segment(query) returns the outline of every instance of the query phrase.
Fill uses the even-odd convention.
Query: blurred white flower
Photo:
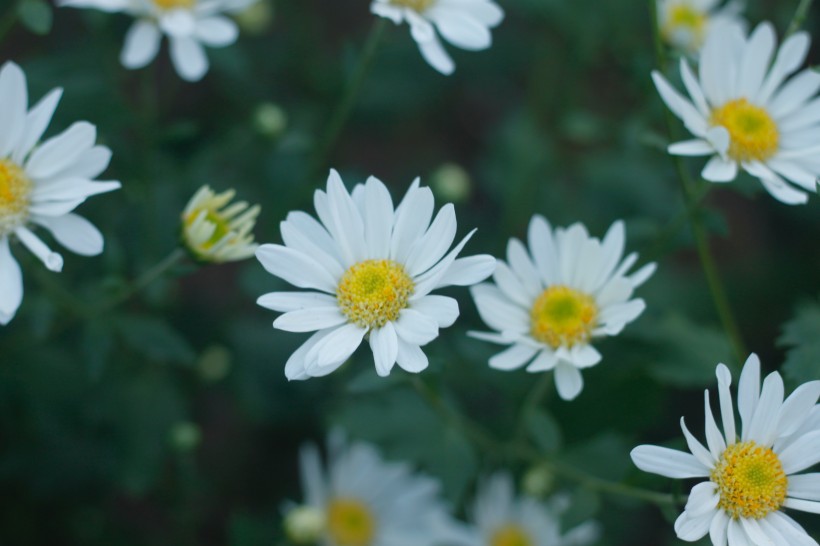
[[[270,273],[310,292],[273,292],[260,297],[257,304],[284,313],[274,321],[274,328],[295,332],[315,332],[287,361],[284,374],[290,379],[305,379],[329,374],[342,365],[368,335],[378,375],[387,376],[396,363],[406,371],[417,373],[428,367],[428,360],[421,348],[438,336],[439,329],[451,326],[459,315],[458,303],[453,298],[429,294],[435,289],[450,285],[469,286],[489,277],[495,266],[494,257],[482,255],[456,259],[475,229],[448,252],[456,234],[456,220],[453,204],[445,204],[433,220],[434,200],[432,191],[415,181],[396,209],[385,185],[374,177],[359,185],[349,194],[337,172],[332,170],[328,179],[327,192],[316,190],[313,201],[321,223],[303,212],[291,212],[280,228],[285,245],[266,244],[257,249],[257,258]]]
[[[582,390],[583,382],[580,370],[597,364],[602,357],[590,342],[596,338],[617,335],[625,325],[638,317],[646,307],[643,299],[631,299],[634,290],[649,278],[656,268],[652,262],[631,275],[626,274],[638,258],[634,252],[622,260],[625,241],[624,227],[621,220],[613,224],[602,241],[589,236],[585,227],[578,222],[566,229],[559,228],[554,231],[542,216],[533,216],[529,226],[529,252],[518,239],[510,239],[507,249],[507,264],[499,260],[493,277],[496,284],[482,284],[472,287],[471,291],[481,317],[496,333],[470,332],[473,337],[511,347],[489,358],[490,367],[502,370],[513,370],[528,364],[527,372],[555,371],[555,382],[559,395],[566,400],[574,399]]]
[[[759,358],[753,353],[746,361],[739,379],[737,402],[742,428],[738,435],[730,389],[732,378],[729,369],[721,363],[717,367],[719,403],[723,427],[722,436],[712,413],[708,389],[705,393],[705,413],[706,447],[689,432],[682,417],[681,426],[690,453],[653,445],[641,445],[632,451],[632,461],[642,470],[675,479],[708,478],[692,488],[683,512],[673,525],[679,539],[692,542],[709,535],[714,546],[781,545],[817,546],[817,542],[808,535],[799,524],[783,512],[783,508],[820,513],[820,477],[817,473],[795,474],[820,462],[820,406],[816,406],[820,392],[820,381],[805,382],[784,400],[784,383],[776,371],[766,377],[761,388]]]
[[[62,94],[62,89],[54,89],[29,110],[26,77],[16,64],[7,61],[0,70],[0,192],[0,324],[6,325],[14,316],[22,301],[23,289],[21,269],[10,252],[10,238],[18,239],[52,271],[59,272],[63,266],[63,258],[50,249],[30,228],[36,224],[51,232],[55,240],[74,253],[90,257],[103,251],[103,236],[90,222],[71,212],[90,196],[118,189],[121,183],[115,181],[100,182],[93,180],[107,168],[112,153],[105,146],[95,146],[96,128],[88,122],[76,122],[60,134],[38,144],[49,124]]]
[[[511,477],[506,473],[500,472],[479,484],[471,515],[475,528],[472,539],[462,543],[466,546],[582,546],[596,541],[600,533],[598,524],[590,520],[562,534],[560,525],[559,516],[567,507],[565,498],[556,497],[546,504],[525,496],[516,497]]]
[[[736,178],[739,168],[758,178],[772,196],[786,204],[798,204],[807,202],[807,191],[815,192],[820,168],[820,97],[816,97],[820,84],[820,73],[809,67],[786,81],[804,62],[810,45],[809,35],[803,31],[793,34],[777,50],[775,31],[770,23],[761,23],[747,39],[737,27],[726,27],[724,32],[711,32],[701,53],[697,78],[686,60],[681,59],[680,70],[689,98],[682,96],[656,71],[651,75],[664,102],[696,138],[670,145],[669,154],[688,156],[711,156],[700,175],[710,182],[730,182]],[[789,185],[784,179],[801,188]]]
[[[406,20],[410,27],[412,36],[417,43],[423,57],[431,66],[442,74],[449,75],[455,70],[454,62],[441,44],[437,33],[454,46],[467,50],[476,51],[490,48],[492,41],[490,29],[500,24],[504,16],[503,10],[491,0],[372,0],[371,11],[376,15],[390,19],[397,25]]]
[[[746,23],[740,15],[743,8],[743,2],[736,0],[731,1],[720,7],[720,0],[658,0],[658,22],[661,33],[665,41],[674,48],[691,55],[696,54],[703,45],[707,35],[713,31],[722,32],[721,25],[734,25],[741,29],[745,29]]]
[[[57,0],[59,6],[97,9],[108,12],[123,12],[133,16],[136,20],[127,33],[119,61],[128,69],[137,69],[148,65],[157,55],[163,34],[168,37],[171,59],[178,74],[187,81],[199,81],[209,69],[209,63],[203,46],[224,47],[234,43],[238,35],[237,24],[223,14],[242,11],[258,0]]]
[[[409,464],[385,462],[374,446],[362,442],[347,444],[338,432],[330,436],[327,470],[323,469],[317,449],[313,445],[303,446],[300,455],[300,473],[305,503],[301,506],[295,506],[285,517],[286,521],[295,510],[314,509],[312,520],[322,521],[323,525],[312,530],[321,530],[319,544],[329,546],[437,546],[450,543],[464,531],[452,518],[440,497],[440,485],[435,479],[413,472]],[[316,512],[324,517],[316,518]]]
[[[183,240],[187,248],[201,261],[219,263],[247,259],[253,255],[257,248],[252,232],[260,209],[259,205],[250,206],[245,202],[229,204],[235,195],[235,190],[229,190],[217,195],[207,185],[200,188],[188,203],[182,215],[182,226]]]

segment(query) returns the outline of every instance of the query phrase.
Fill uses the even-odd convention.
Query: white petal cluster
[[[658,25],[662,36],[669,45],[689,55],[696,55],[700,50],[707,36],[713,32],[726,32],[722,27],[729,26],[735,26],[745,30],[746,24],[740,14],[743,8],[743,2],[739,0],[731,1],[721,6],[721,0],[657,0]]]
[[[652,445],[642,445],[632,450],[632,459],[640,469],[667,477],[680,479],[708,478],[692,488],[684,511],[675,523],[676,536],[687,541],[696,541],[708,534],[715,546],[740,546],[770,544],[778,546],[817,546],[817,542],[808,535],[799,524],[780,509],[771,509],[754,517],[745,517],[727,512],[725,495],[735,495],[750,508],[762,501],[737,489],[724,492],[718,482],[718,468],[739,445],[752,444],[767,452],[769,459],[779,461],[777,471],[784,475],[779,479],[785,487],[781,507],[820,514],[820,473],[796,474],[820,462],[820,406],[816,406],[820,392],[820,381],[813,381],[802,385],[784,400],[784,386],[781,376],[776,372],[769,374],[760,386],[760,360],[753,353],[744,365],[738,385],[737,408],[742,426],[738,434],[730,389],[732,377],[727,367],[720,363],[716,370],[723,435],[718,427],[710,406],[708,389],[705,394],[705,413],[706,445],[701,444],[688,430],[682,417],[681,425],[690,453]],[[744,477],[754,488],[765,487],[771,468],[762,467],[758,464]]]
[[[75,123],[63,132],[40,143],[62,95],[62,89],[54,89],[30,109],[25,75],[16,64],[7,61],[0,70],[0,186],[0,324],[7,324],[14,316],[22,301],[23,287],[21,269],[11,253],[10,242],[16,239],[35,255],[52,271],[59,272],[63,266],[63,258],[50,249],[30,228],[40,226],[50,232],[56,241],[74,253],[90,257],[103,251],[103,236],[90,222],[71,212],[90,196],[118,189],[121,183],[115,181],[94,181],[108,166],[111,156],[109,148],[96,145],[96,127],[84,121]]]
[[[455,64],[441,43],[438,34],[451,44],[465,50],[476,51],[490,48],[492,41],[490,29],[500,24],[504,16],[502,9],[491,0],[373,0],[371,10],[374,14],[390,19],[397,25],[405,21],[410,25],[411,34],[418,46],[423,57],[434,69],[447,76],[455,70]]]
[[[290,379],[305,379],[329,374],[345,362],[367,336],[373,353],[377,374],[387,376],[396,363],[407,372],[420,372],[428,366],[428,360],[421,348],[438,336],[439,329],[451,326],[459,315],[458,303],[453,298],[431,294],[432,290],[449,285],[470,286],[488,277],[494,271],[495,259],[486,255],[456,258],[475,231],[469,233],[451,250],[457,227],[453,204],[446,204],[433,219],[434,201],[432,191],[415,181],[396,208],[384,183],[372,177],[348,193],[337,171],[331,171],[326,191],[316,190],[313,202],[320,221],[303,212],[291,212],[280,226],[284,245],[266,244],[259,247],[256,256],[268,272],[308,292],[273,292],[259,298],[258,305],[284,313],[274,321],[274,328],[295,332],[315,332],[287,361],[284,374]],[[350,278],[368,294],[346,289],[342,282]]]
[[[499,472],[480,483],[472,509],[471,518],[475,526],[471,538],[462,543],[466,546],[488,546],[522,544],[530,546],[583,546],[596,541],[600,533],[599,525],[595,522],[589,521],[581,524],[565,533],[562,533],[559,518],[567,507],[566,498],[556,497],[546,504],[526,496],[516,497],[512,479],[508,473]]]
[[[368,546],[438,546],[444,544],[454,544],[453,540],[463,534],[463,528],[452,519],[446,506],[440,498],[441,486],[436,480],[416,472],[406,463],[386,462],[373,445],[362,442],[347,443],[341,433],[336,431],[330,435],[326,470],[322,465],[318,450],[312,445],[304,446],[300,453],[300,475],[304,498],[304,506],[292,508],[286,516],[286,522],[291,512],[307,508],[322,515],[323,529],[318,542],[324,546],[344,546],[348,544],[360,544]],[[343,512],[348,507],[348,515]]]
[[[812,69],[806,69],[790,77],[804,62],[810,46],[810,36],[804,32],[794,33],[777,49],[775,31],[770,23],[761,23],[748,38],[736,27],[727,27],[725,31],[710,34],[701,54],[697,76],[686,60],[681,59],[680,72],[688,97],[681,96],[658,71],[651,74],[656,86],[666,104],[696,138],[670,145],[669,154],[689,156],[711,156],[701,173],[704,179],[714,182],[729,182],[735,179],[740,168],[758,179],[772,196],[786,204],[806,203],[808,191],[815,192],[820,165],[820,97],[816,97],[820,84],[820,74]]]
[[[566,400],[574,399],[584,387],[580,370],[600,363],[601,355],[590,343],[592,339],[616,335],[643,312],[646,303],[641,299],[631,299],[634,290],[648,279],[655,270],[655,263],[648,264],[632,274],[626,272],[637,262],[637,254],[633,253],[622,259],[625,243],[624,222],[618,221],[613,224],[602,241],[589,235],[585,227],[579,223],[553,230],[546,219],[536,215],[531,219],[528,232],[529,250],[517,239],[510,239],[507,249],[507,263],[499,261],[493,277],[495,284],[486,283],[470,288],[482,320],[496,332],[491,333],[471,332],[474,337],[510,347],[490,358],[489,366],[502,370],[513,370],[526,365],[529,372],[555,371],[555,381],[559,395]],[[556,287],[565,288],[586,298],[595,310],[595,319],[590,321],[588,335],[574,343],[551,344],[533,335],[535,324],[533,312],[538,300],[548,290]]]
[[[167,35],[172,63],[180,77],[188,81],[198,81],[208,72],[209,64],[204,47],[224,47],[234,43],[238,35],[237,25],[224,14],[243,10],[258,0],[57,0],[60,6],[97,9],[108,12],[122,12],[133,16],[136,20],[127,33],[120,60],[124,67],[131,69],[141,68],[151,63],[158,53],[163,35]]]

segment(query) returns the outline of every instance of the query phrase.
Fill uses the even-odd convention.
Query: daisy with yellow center
[[[596,522],[588,521],[564,533],[561,529],[560,516],[568,508],[566,499],[560,496],[554,497],[545,503],[526,496],[516,496],[511,476],[505,472],[499,472],[480,482],[470,514],[474,526],[468,540],[461,541],[466,546],[582,546],[596,541],[599,534],[599,527]]]
[[[95,146],[96,128],[87,122],[77,122],[59,134],[40,143],[62,94],[62,89],[54,89],[29,110],[26,76],[16,64],[7,61],[0,69],[0,119],[4,120],[0,127],[0,324],[5,325],[14,317],[23,297],[22,272],[11,251],[11,242],[18,241],[38,258],[52,272],[62,271],[63,258],[46,244],[35,231],[35,227],[43,227],[61,245],[79,255],[92,256],[103,252],[103,238],[97,228],[73,211],[89,197],[120,188],[120,183],[115,181],[101,182],[95,180],[107,167],[112,153],[106,147]]]
[[[582,390],[583,382],[580,370],[597,364],[602,357],[591,343],[597,338],[615,335],[627,324],[639,316],[645,306],[642,299],[631,299],[633,291],[653,273],[655,265],[650,263],[631,275],[626,273],[637,261],[637,254],[631,254],[622,260],[625,242],[624,225],[619,221],[613,224],[602,241],[589,236],[585,227],[580,224],[554,230],[542,216],[534,216],[529,225],[529,251],[518,239],[511,239],[507,248],[507,262],[498,262],[493,279],[496,283],[474,286],[471,291],[481,317],[495,332],[470,332],[473,337],[510,347],[490,358],[489,366],[502,370],[511,370],[526,366],[528,372],[555,371],[555,382],[559,395],[566,400],[574,399]]]
[[[207,72],[210,66],[204,47],[225,47],[234,43],[238,36],[238,28],[235,22],[226,15],[243,11],[259,0],[56,0],[59,6],[97,9],[108,12],[124,12],[137,19],[127,32],[120,58],[121,64],[129,69],[141,68],[151,63],[158,53],[163,36],[168,38],[171,61],[179,76],[188,81],[199,81]]]
[[[820,99],[816,96],[820,86],[820,75],[814,69],[806,69],[794,76],[790,77],[804,62],[810,43],[809,35],[803,32],[794,33],[777,50],[775,33],[771,23],[761,23],[748,38],[736,25],[708,35],[700,57],[699,72],[696,77],[686,60],[681,60],[680,71],[688,96],[680,95],[658,71],[651,75],[664,102],[696,138],[670,145],[669,154],[689,156],[711,156],[701,173],[703,178],[712,182],[734,181],[740,168],[758,179],[771,195],[785,204],[798,204],[807,202],[807,192],[816,192],[816,181],[820,173]]]
[[[701,444],[689,431],[681,418],[681,425],[690,453],[652,445],[642,445],[632,450],[632,459],[641,470],[672,478],[707,478],[692,488],[684,511],[675,523],[676,536],[685,541],[696,541],[709,534],[715,546],[780,545],[818,545],[783,509],[794,509],[820,514],[820,474],[797,474],[820,461],[820,380],[803,384],[784,400],[784,384],[776,371],[766,376],[761,389],[759,359],[753,353],[747,360],[741,373],[738,387],[737,406],[742,425],[738,433],[730,389],[732,378],[727,366],[719,364],[716,371],[723,435],[710,408],[709,391],[705,392],[706,445]]]
[[[300,544],[321,544],[325,546],[380,546],[392,544],[394,540],[412,537],[413,544],[419,546],[437,546],[450,543],[447,538],[457,535],[460,527],[451,517],[439,496],[440,486],[429,477],[412,472],[407,464],[386,462],[372,445],[364,443],[346,443],[340,432],[331,433],[327,469],[323,468],[317,449],[311,445],[303,447],[300,456],[300,472],[305,504],[291,507],[285,515],[285,527],[291,539]],[[322,523],[303,526],[303,533],[293,533],[296,518],[303,519],[305,514],[311,514],[309,519]]]
[[[472,285],[490,276],[496,261],[488,255],[456,259],[473,232],[450,250],[456,235],[455,211],[451,204],[445,205],[433,219],[434,203],[431,190],[415,182],[396,208],[385,185],[372,177],[348,193],[336,171],[331,171],[326,191],[317,190],[314,201],[319,221],[302,212],[292,212],[280,226],[285,245],[262,245],[255,254],[268,272],[310,292],[275,292],[259,297],[258,305],[285,313],[274,321],[274,328],[296,332],[316,332],[286,362],[285,373],[290,380],[329,374],[348,359],[366,337],[369,341],[378,375],[387,376],[396,363],[407,372],[419,372],[427,367],[428,361],[421,347],[437,337],[439,329],[452,325],[459,313],[457,302],[452,298],[429,294],[436,288],[451,285]]]
[[[208,186],[202,186],[191,199],[182,214],[182,232],[184,244],[198,260],[217,263],[242,260],[253,256],[257,246],[251,233],[260,210],[259,205],[250,206],[245,202],[229,204],[236,194],[232,189],[216,195]]]
[[[695,54],[701,49],[708,32],[719,31],[724,25],[734,25],[740,28],[745,26],[739,14],[743,6],[742,2],[732,1],[721,7],[720,0],[658,0],[657,6],[658,18],[658,24],[664,41],[671,46],[687,54]]]
[[[451,74],[455,69],[454,62],[442,45],[439,35],[453,45],[462,49],[473,51],[483,50],[491,47],[492,39],[490,30],[500,24],[504,16],[502,9],[492,0],[373,0],[371,6],[372,13],[389,19],[398,25],[406,21],[424,59],[436,70],[445,75]]]

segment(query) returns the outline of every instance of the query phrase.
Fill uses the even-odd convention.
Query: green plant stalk
[[[697,250],[717,314],[733,348],[738,365],[745,361],[748,354],[735,318],[722,281],[709,248],[707,235],[699,209],[697,195],[698,191],[694,183],[679,156],[672,156],[676,167],[683,197],[694,238]],[[658,68],[662,70],[664,66],[665,55],[658,22],[656,0],[649,0],[650,10],[650,15],[652,19],[656,61]],[[670,110],[666,107],[666,118],[667,131],[671,141],[673,141],[674,129],[674,118]]]
[[[801,0],[797,8],[784,37],[784,40],[796,32],[802,27],[806,20],[809,10],[813,4],[813,0]]]
[[[374,59],[386,27],[388,21],[383,18],[379,18],[374,25],[369,34],[358,60],[357,64],[347,84],[342,98],[334,109],[323,136],[315,149],[310,177],[320,174],[332,150],[348,119]]]
[[[92,312],[92,315],[99,315],[112,309],[125,302],[146,288],[162,276],[173,267],[178,264],[187,256],[187,252],[181,247],[177,247],[163,259],[145,272],[132,283],[126,290],[109,300],[95,307]]]
[[[527,426],[533,415],[538,408],[544,401],[549,391],[549,388],[553,381],[551,373],[542,373],[540,377],[527,395],[522,405],[513,439],[513,442],[519,442],[525,440],[527,433]]]

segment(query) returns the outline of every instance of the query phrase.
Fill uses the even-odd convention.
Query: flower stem
[[[549,388],[553,381],[552,373],[542,373],[541,376],[526,396],[521,408],[515,433],[513,438],[513,442],[518,442],[525,439],[527,432],[527,426],[533,415],[543,401],[549,391]]]
[[[799,30],[805,22],[810,8],[813,4],[813,0],[801,0],[797,8],[786,33],[784,40]]]
[[[372,28],[359,57],[358,62],[346,86],[343,96],[333,111],[323,137],[316,146],[312,163],[313,167],[310,174],[311,178],[323,170],[330,154],[339,136],[347,121],[373,61],[387,23],[387,19],[379,18]]]
[[[183,249],[177,246],[169,255],[149,269],[139,277],[125,290],[116,296],[94,308],[92,314],[97,315],[101,314],[118,306],[146,288],[151,284],[162,276],[174,266],[181,262],[187,256],[187,252]]]
[[[716,310],[725,332],[732,346],[738,363],[742,363],[748,354],[735,318],[722,281],[709,248],[707,233],[699,209],[698,191],[680,156],[672,156],[678,175],[684,201],[699,257]],[[649,0],[650,10],[650,15],[652,19],[657,69],[663,70],[665,62],[665,54],[658,24],[656,0]],[[674,118],[670,110],[666,109],[666,121],[667,131],[671,142],[674,132]]]

